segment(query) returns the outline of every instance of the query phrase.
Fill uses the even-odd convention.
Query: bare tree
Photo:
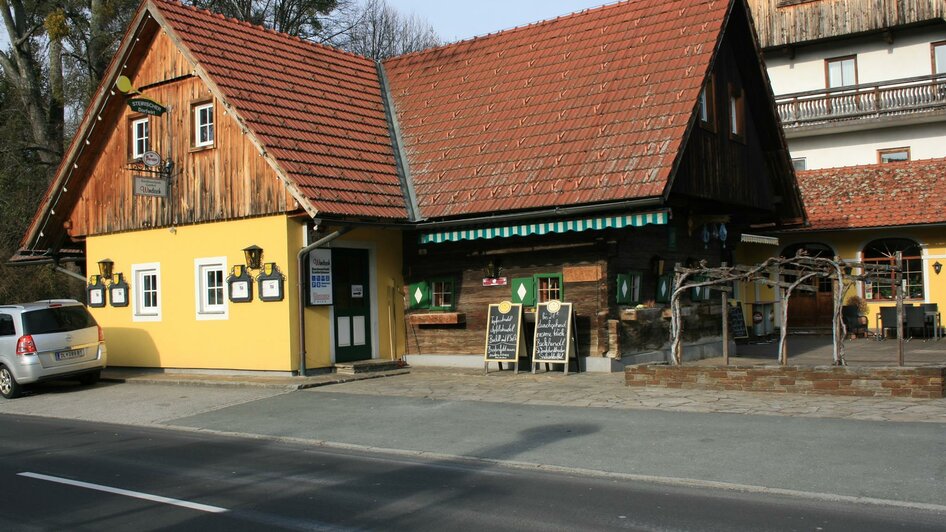
[[[321,41],[324,25],[332,12],[348,3],[344,0],[185,0],[186,4],[220,13],[224,15],[306,39]]]
[[[414,14],[406,16],[387,4],[386,0],[368,0],[350,15],[348,29],[334,39],[333,43],[344,49],[376,60],[421,50],[439,45],[441,41],[433,27],[424,19]]]
[[[136,4],[137,0],[76,0],[58,1],[36,0],[0,0],[0,14],[9,44],[8,50],[0,50],[0,67],[15,96],[21,102],[32,144],[27,149],[48,167],[58,162],[65,147],[65,110],[68,106],[83,107],[99,82]]]

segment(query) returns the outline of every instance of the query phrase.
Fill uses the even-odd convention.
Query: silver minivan
[[[21,396],[24,385],[50,379],[77,378],[82,384],[95,384],[107,362],[107,352],[101,328],[83,304],[74,300],[47,300],[19,305],[0,305],[0,395],[8,399]]]

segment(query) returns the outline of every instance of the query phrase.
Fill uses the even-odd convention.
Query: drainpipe
[[[297,255],[297,261],[299,281],[299,302],[298,306],[299,318],[299,351],[300,349],[299,372],[299,376],[305,376],[306,372],[306,348],[305,325],[305,288],[306,286],[304,273],[305,269],[304,260],[306,255],[314,249],[322,247],[352,230],[352,226],[346,226],[300,249]]]

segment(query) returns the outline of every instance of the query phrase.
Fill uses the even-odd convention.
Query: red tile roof
[[[332,48],[319,45],[167,0],[153,0],[163,17],[256,136],[316,209],[330,214],[402,219],[408,217],[397,172],[375,64],[372,60]]]
[[[384,61],[422,215],[429,218],[614,201],[663,195],[665,190],[730,6],[727,0],[642,0],[605,6],[552,20]]]
[[[946,216],[946,158],[891,163],[831,168],[798,172],[797,177],[811,225],[810,229],[822,230],[901,226],[905,225],[945,223]]]

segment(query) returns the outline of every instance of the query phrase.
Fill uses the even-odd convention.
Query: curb
[[[142,376],[132,376],[128,377],[104,375],[100,378],[102,382],[168,385],[239,388],[259,388],[292,391],[326,386],[351,382],[409,374],[409,368],[396,370],[362,373],[350,375],[343,375],[333,374],[317,380],[297,382],[279,381],[270,382],[247,380],[226,380],[208,377],[180,376],[171,376],[164,374],[158,377]],[[298,379],[298,377],[289,377],[285,379]]]

